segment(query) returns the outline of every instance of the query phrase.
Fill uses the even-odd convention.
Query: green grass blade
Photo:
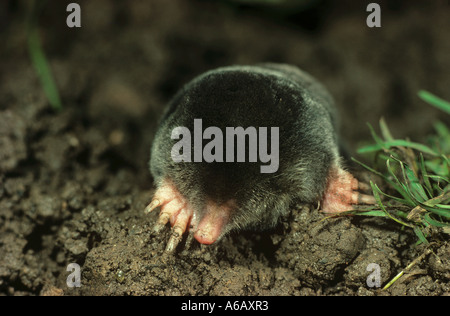
[[[398,191],[403,191],[403,189],[383,174],[368,166],[362,162],[352,157],[351,159],[365,168],[375,174],[379,176],[385,181]],[[405,200],[400,198],[389,195],[385,193],[380,190],[380,193],[399,202],[403,204],[408,203]]]
[[[382,192],[378,187],[376,184],[371,181],[370,180],[370,185],[371,185],[374,197],[378,204],[386,215],[386,216],[399,223],[405,226],[410,227],[412,228],[413,226],[398,219],[390,214],[390,213],[385,207],[382,202],[379,194]]]
[[[359,164],[368,170],[384,179],[386,181],[391,184],[392,180],[391,182],[385,175],[380,172],[379,172],[372,168],[360,161],[353,157],[351,157],[352,161],[353,161]]]
[[[59,93],[46,58],[42,48],[37,28],[37,17],[40,5],[43,3],[35,0],[32,11],[28,20],[27,35],[28,48],[31,60],[43,87],[45,93],[52,107],[58,111],[62,109],[62,105]]]
[[[381,132],[385,140],[389,142],[389,141],[393,141],[394,139],[391,134],[389,129],[384,119],[385,118],[381,118],[379,123]]]
[[[426,193],[419,180],[412,170],[406,165],[404,167],[409,186],[411,193],[417,201],[422,202],[423,202],[429,199],[429,198]]]
[[[367,123],[368,126],[371,134],[377,145],[380,146],[380,149],[387,149],[384,145],[385,142],[377,135],[375,131],[371,125],[372,124]]]
[[[421,242],[427,244],[429,243],[424,234],[420,228],[416,226],[415,225],[413,229],[415,233],[418,237]]]
[[[370,211],[355,211],[351,212],[351,214],[367,216],[385,217],[387,217],[386,213],[384,211],[380,210],[374,210]]]
[[[448,144],[450,143],[450,131],[447,126],[443,123],[439,121],[438,121],[433,124],[433,125],[439,137],[445,140],[449,141],[449,143],[446,144]]]
[[[371,144],[373,145],[369,145],[361,147],[358,150],[357,148],[357,153],[362,154],[371,152],[375,152],[380,150],[384,148],[381,145],[377,144]]]
[[[419,166],[422,177],[424,183],[424,187],[428,194],[428,196],[433,196],[433,189],[431,184],[430,179],[426,170],[424,158],[422,153],[420,153],[419,158],[420,156],[419,162]]]
[[[436,207],[431,207],[423,204],[422,207],[428,211],[433,213],[439,216],[444,217],[450,220],[450,212],[448,209],[444,209]]]
[[[412,207],[416,207],[416,204],[411,197],[411,195],[407,186],[399,180],[392,169],[390,165],[390,160],[389,158],[386,162],[388,172],[389,172],[394,179],[396,183],[394,187],[398,193],[399,192],[404,199],[406,204]],[[393,159],[398,162],[394,157],[390,157]]]
[[[446,160],[445,159],[442,161],[438,159],[433,159],[435,160],[431,160],[425,161],[425,166],[437,175],[441,176],[445,178],[448,178],[449,174],[449,167]]]
[[[442,190],[442,193],[424,202],[423,204],[430,206],[433,206],[438,205],[442,203],[446,203],[450,202],[450,190],[448,189],[450,186],[450,185],[448,186]],[[445,207],[449,207],[450,209],[450,205],[442,205]]]
[[[386,193],[382,191],[380,193],[385,196],[402,204],[407,204],[407,201],[405,199],[398,197],[393,196]]]
[[[450,183],[450,179],[440,176],[436,175],[427,175],[428,178],[431,178],[437,181],[444,181],[448,183]]]
[[[431,225],[437,227],[450,227],[450,223],[446,223],[433,219],[429,213],[426,213],[424,217],[424,220],[428,222]]]
[[[357,150],[358,153],[365,153],[372,152],[380,150],[385,150],[392,147],[397,147],[401,146],[403,147],[407,147],[426,153],[435,156],[439,156],[439,153],[436,152],[432,149],[427,146],[422,144],[404,140],[393,140],[391,141],[387,141],[382,144],[375,144],[362,147]]]
[[[450,103],[436,96],[429,92],[424,90],[420,90],[417,95],[423,100],[429,104],[447,113],[448,114],[450,114]]]

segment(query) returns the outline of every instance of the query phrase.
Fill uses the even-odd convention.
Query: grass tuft
[[[368,125],[375,143],[358,149],[358,153],[371,153],[373,157],[373,166],[369,166],[353,158],[353,160],[382,178],[386,185],[385,193],[377,185],[371,182],[371,186],[377,205],[364,211],[358,210],[346,212],[348,214],[386,217],[414,231],[418,239],[418,243],[429,243],[428,239],[434,232],[440,231],[450,235],[450,129],[441,122],[435,122],[434,127],[437,133],[431,136],[427,144],[422,144],[404,140],[395,139],[390,132],[386,123],[382,117],[379,123],[381,134],[380,137],[370,125]],[[450,115],[450,103],[443,100],[426,91],[419,91],[419,97],[429,104]]]

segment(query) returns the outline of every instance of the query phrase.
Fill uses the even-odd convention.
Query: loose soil
[[[450,291],[450,242],[440,233],[430,236],[431,246],[416,245],[417,239],[412,231],[382,218],[358,217],[327,218],[312,205],[293,205],[291,213],[273,230],[261,232],[237,232],[210,246],[181,244],[174,255],[163,254],[169,228],[157,236],[150,233],[158,214],[145,215],[143,210],[151,199],[154,188],[148,168],[149,152],[159,115],[170,98],[184,83],[204,71],[220,66],[235,64],[252,64],[267,61],[295,64],[319,78],[334,96],[341,115],[341,132],[351,156],[360,144],[371,140],[366,121],[375,126],[383,115],[396,137],[424,141],[436,119],[445,120],[440,112],[424,104],[416,95],[418,89],[426,89],[449,100],[450,49],[448,45],[450,14],[446,1],[406,1],[382,2],[382,28],[366,27],[366,3],[321,1],[318,7],[294,14],[241,6],[224,1],[156,0],[155,1],[78,1],[82,9],[82,28],[70,29],[65,25],[67,1],[49,1],[40,18],[41,37],[63,101],[63,110],[57,113],[50,106],[28,57],[24,24],[29,1],[3,1],[0,5],[0,34],[2,40],[0,73],[0,295],[448,295]],[[379,264],[382,286],[428,249],[433,250],[385,292],[367,285],[369,263]],[[70,262],[81,265],[81,288],[69,288],[66,283]],[[372,176],[358,171],[359,178],[366,180]]]

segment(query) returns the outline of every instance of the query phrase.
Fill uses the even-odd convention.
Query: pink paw
[[[234,200],[230,200],[224,203],[218,204],[211,200],[206,200],[205,208],[201,212],[194,210],[185,197],[180,193],[172,182],[165,180],[159,187],[155,193],[151,203],[144,209],[148,213],[159,207],[161,209],[158,220],[153,229],[155,233],[160,232],[170,220],[172,228],[172,233],[166,247],[166,252],[173,252],[182,239],[184,233],[188,231],[191,233],[188,237],[189,239],[194,238],[202,244],[211,244],[218,240],[223,234],[227,225],[232,210],[237,207]]]
[[[348,172],[337,167],[333,167],[330,172],[326,189],[322,202],[322,210],[326,213],[339,213],[352,210],[355,204],[375,204],[376,202],[374,197],[369,195],[363,194],[357,191],[358,189],[368,190],[368,185],[361,183]]]

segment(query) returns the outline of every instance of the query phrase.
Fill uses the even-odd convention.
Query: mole
[[[358,192],[369,189],[367,184],[360,182],[344,168],[339,148],[339,139],[337,135],[337,115],[333,99],[322,84],[307,73],[294,66],[286,64],[265,63],[257,65],[240,65],[223,67],[209,71],[198,76],[181,88],[169,103],[163,114],[151,148],[150,168],[156,187],[152,201],[146,208],[147,213],[159,207],[160,213],[153,230],[157,234],[170,222],[172,229],[165,251],[173,252],[186,232],[191,242],[194,237],[200,244],[213,244],[231,231],[244,229],[262,230],[274,227],[282,215],[287,215],[294,202],[319,203],[324,213],[339,213],[353,209],[355,204],[375,204],[375,197]],[[241,141],[233,143],[236,150],[223,154],[224,142],[217,138],[223,134],[205,132],[211,127],[213,131],[222,131],[224,135],[227,128],[241,128]],[[269,150],[272,159],[276,161],[276,168],[271,168],[271,172],[261,172],[265,161],[256,159],[258,152],[268,154]],[[182,131],[198,132],[193,142]],[[248,128],[266,132],[253,137]],[[202,159],[202,153],[218,157],[218,159]],[[195,124],[201,121],[203,132]],[[192,150],[197,158],[190,160]],[[220,159],[221,155],[236,159]]]

